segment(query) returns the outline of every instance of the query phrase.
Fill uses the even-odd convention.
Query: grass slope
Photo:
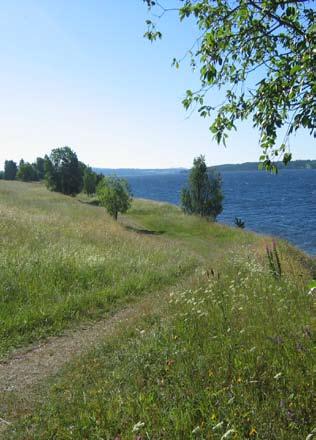
[[[0,357],[4,355],[13,347],[32,342],[41,337],[58,333],[67,326],[82,319],[93,319],[104,316],[105,312],[111,311],[133,298],[164,287],[173,283],[185,274],[191,272],[197,264],[192,257],[171,245],[168,240],[159,240],[155,237],[138,234],[127,230],[108,217],[103,209],[78,202],[78,200],[49,192],[42,185],[0,181],[0,323]]]
[[[219,225],[211,225],[197,218],[184,216],[178,209],[165,204],[136,201],[131,211],[123,220],[127,231],[117,224],[112,226],[136,239],[148,238],[153,248],[162,246],[172,262],[174,249],[180,249],[182,256],[194,254],[199,262],[199,269],[186,287],[177,287],[167,299],[161,295],[161,306],[136,322],[122,328],[85,356],[76,359],[52,381],[47,393],[35,410],[28,408],[25,417],[6,434],[6,438],[27,439],[107,439],[111,440],[180,439],[291,439],[312,438],[316,416],[315,368],[316,362],[316,316],[315,297],[307,294],[307,284],[312,276],[309,259],[285,243],[280,243],[279,252],[283,276],[279,279],[272,277],[264,251],[265,242],[269,239]]]

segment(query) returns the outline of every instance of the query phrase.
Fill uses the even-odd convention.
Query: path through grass
[[[271,272],[265,254],[265,245],[270,239],[183,215],[177,208],[164,204],[136,201],[130,213],[122,219],[123,225],[113,225],[113,231],[136,240],[149,240],[150,245],[164,251],[167,265],[173,266],[174,251],[185,260],[193,257],[198,266],[188,285],[178,285],[168,297],[161,296],[161,304],[134,322],[124,325],[85,355],[75,359],[51,381],[49,387],[44,383],[38,402],[24,408],[24,415],[6,434],[7,439],[107,439],[111,440],[180,439],[270,439],[280,440],[312,438],[316,417],[315,367],[316,363],[316,298],[307,294],[307,284],[312,276],[310,259],[283,242],[278,245],[282,269],[282,278],[275,278]]]
[[[0,181],[0,284],[1,288],[0,301],[0,357],[5,355],[10,349],[33,342],[48,335],[57,334],[66,327],[82,320],[98,319],[137,297],[174,283],[186,273],[192,272],[197,263],[192,256],[175,247],[167,240],[159,240],[153,236],[143,236],[127,230],[107,216],[103,209],[79,203],[76,199],[48,192],[42,185]]]

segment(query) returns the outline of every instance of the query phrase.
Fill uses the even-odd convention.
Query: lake
[[[261,233],[274,235],[286,239],[312,255],[316,255],[316,170],[281,170],[277,176],[264,172],[253,171],[231,172],[223,172],[224,209],[217,221],[233,225],[235,217],[241,218],[245,223],[247,229]],[[175,174],[153,175],[126,177],[130,184],[135,197],[145,198],[159,201],[163,201],[179,205],[181,189],[186,185],[188,176],[184,174]]]

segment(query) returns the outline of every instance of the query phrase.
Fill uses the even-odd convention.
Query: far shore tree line
[[[116,221],[119,213],[124,213],[131,207],[132,195],[128,182],[124,179],[115,176],[107,177],[94,171],[88,166],[79,160],[76,153],[70,148],[66,146],[61,148],[56,148],[43,158],[39,156],[32,164],[21,159],[18,166],[13,160],[5,160],[4,171],[0,173],[0,178],[7,180],[19,180],[25,182],[34,182],[44,180],[46,185],[49,190],[72,196],[83,192],[90,196],[96,196],[99,204],[107,209],[106,210]],[[215,170],[210,171],[207,167],[204,156],[200,156],[194,159],[188,182],[188,186],[181,191],[181,208],[187,214],[198,215],[214,222],[222,210],[223,193],[221,187],[222,182],[221,175]]]

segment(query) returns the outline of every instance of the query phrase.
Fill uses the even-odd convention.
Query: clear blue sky
[[[1,90],[0,109],[0,169],[5,159],[18,160],[22,157],[30,161],[48,152],[54,147],[68,145],[76,150],[80,159],[93,166],[106,167],[121,167],[154,168],[190,166],[195,155],[205,154],[209,164],[232,163],[257,160],[260,153],[258,146],[258,132],[249,124],[244,124],[230,138],[226,149],[216,144],[209,133],[207,122],[194,115],[188,118],[180,103],[185,90],[198,84],[198,77],[191,74],[187,68],[177,70],[171,67],[172,58],[182,55],[194,39],[194,27],[177,23],[176,15],[169,15],[161,24],[165,39],[152,45],[143,38],[147,9],[141,0],[12,0],[1,3],[0,11],[0,49],[2,65],[0,73]],[[291,139],[291,147],[295,158],[315,158],[315,140],[303,133]],[[214,95],[209,98],[215,100],[219,97]]]

